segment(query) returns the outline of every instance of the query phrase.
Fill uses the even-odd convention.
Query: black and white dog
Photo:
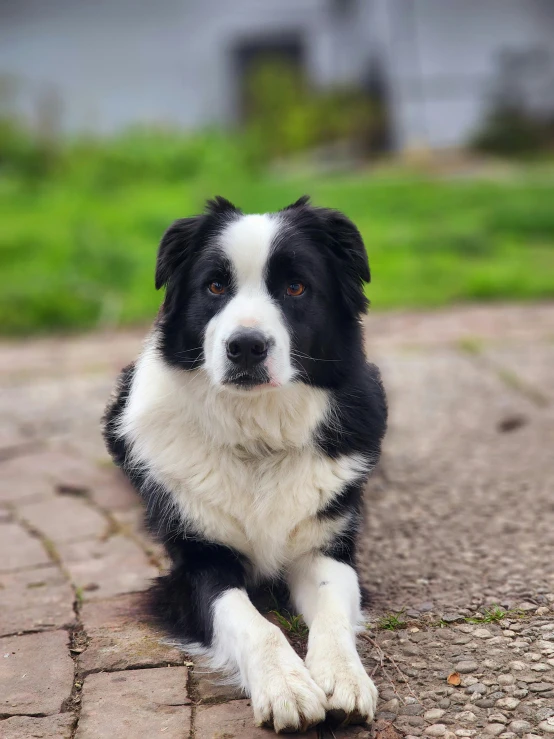
[[[139,360],[124,370],[105,417],[105,436],[110,452],[145,500],[150,528],[163,541],[173,565],[157,586],[161,609],[188,648],[205,653],[215,668],[229,670],[251,697],[256,724],[272,724],[276,731],[300,730],[324,720],[327,710],[347,722],[372,720],[378,694],[356,651],[356,630],[361,618],[360,591],[354,561],[355,538],[360,524],[363,486],[378,458],[386,424],[386,402],[378,370],[364,357],[361,318],[367,306],[362,284],[371,278],[365,248],[357,228],[340,212],[311,206],[305,197],[275,214],[246,215],[222,197],[208,202],[205,214],[176,221],[163,236],[157,259],[156,288],[166,287],[165,301]],[[297,655],[279,629],[261,615],[248,596],[264,582],[285,583],[294,609],[302,614],[310,630],[306,662]]]

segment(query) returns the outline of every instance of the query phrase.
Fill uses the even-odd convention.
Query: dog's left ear
[[[325,222],[325,230],[329,239],[329,245],[337,264],[337,277],[340,284],[342,296],[348,309],[354,314],[358,315],[366,312],[368,305],[368,300],[363,290],[364,283],[370,282],[370,271],[367,253],[360,232],[351,220],[339,211],[328,209],[320,209],[319,211]]]
[[[166,231],[161,240],[158,251],[155,278],[155,286],[157,290],[168,283],[171,276],[185,261],[187,257],[191,252],[201,216],[195,216],[176,220]]]

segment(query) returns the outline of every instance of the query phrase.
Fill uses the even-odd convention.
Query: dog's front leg
[[[322,554],[304,556],[291,568],[288,577],[292,600],[298,612],[302,614],[310,630],[306,664],[314,680],[326,693],[330,713],[343,723],[356,723],[373,720],[378,696],[376,687],[365,671],[356,648],[356,631],[361,619],[360,602],[360,592],[357,575],[352,567]]]
[[[253,605],[243,589],[231,588],[221,593],[213,602],[213,636],[211,648],[215,664],[238,673],[242,687],[251,695],[255,720],[258,725],[273,725],[276,731],[301,731],[324,720],[325,716],[325,695],[311,677],[303,662],[294,651],[280,630],[261,615]]]

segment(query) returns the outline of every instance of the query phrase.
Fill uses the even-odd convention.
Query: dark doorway
[[[293,77],[299,88],[305,84],[305,50],[301,34],[293,33],[283,33],[246,39],[237,43],[232,50],[232,56],[237,90],[235,108],[237,122],[246,123],[256,114],[257,98],[261,92],[256,89],[256,76],[261,69],[272,67],[278,76],[279,70],[285,71],[287,77]],[[266,93],[271,94],[270,90]]]

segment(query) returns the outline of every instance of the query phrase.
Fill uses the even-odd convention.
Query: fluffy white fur
[[[170,501],[197,530],[208,538],[228,545],[247,555],[260,575],[272,575],[305,553],[323,546],[349,525],[348,519],[319,519],[316,513],[347,484],[364,475],[371,466],[371,460],[360,455],[345,456],[334,460],[321,453],[313,444],[313,432],[319,423],[333,413],[326,391],[294,383],[273,393],[237,395],[215,387],[203,369],[187,373],[168,367],[150,341],[137,364],[131,394],[122,418],[120,431],[130,443],[134,462],[145,467],[171,494]]]
[[[204,343],[205,368],[214,384],[221,384],[225,376],[227,366],[226,345],[231,336],[241,327],[258,328],[270,344],[266,365],[272,387],[283,386],[293,378],[294,371],[290,361],[290,338],[282,318],[282,313],[267,291],[264,280],[266,267],[272,244],[279,226],[279,218],[274,215],[248,215],[231,222],[221,235],[220,245],[232,264],[236,286],[236,293],[225,308],[208,323]]]
[[[294,651],[280,630],[264,618],[252,604],[243,590],[231,589],[224,593],[214,604],[214,638],[211,663],[215,667],[238,672],[240,684],[247,693],[251,695],[255,721],[259,725],[272,722],[277,732],[287,729],[305,729],[325,719],[326,697],[324,692],[315,682],[301,659]]]
[[[377,689],[365,670],[356,649],[356,632],[361,620],[359,584],[355,571],[348,565],[322,555],[308,555],[295,562],[290,570],[288,579],[292,598],[297,610],[302,613],[310,630],[306,664],[313,679],[326,694],[330,711],[338,711],[358,716],[369,721],[373,719],[378,697]]]

